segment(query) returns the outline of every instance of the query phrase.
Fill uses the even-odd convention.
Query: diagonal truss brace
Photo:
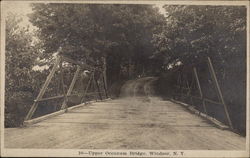
[[[216,104],[223,105],[225,114],[226,116],[227,121],[231,129],[234,129],[229,113],[227,104],[226,104],[224,99],[222,93],[217,77],[211,60],[209,56],[207,59],[207,63],[209,71],[209,73],[212,79],[212,82],[215,88],[219,102],[215,101],[212,100],[205,97],[202,91],[202,90],[196,67],[193,67],[193,74],[195,78],[197,87],[199,91],[200,97],[198,97],[190,95],[189,96],[190,92],[189,90],[188,94],[186,96],[190,97],[192,100],[193,96],[195,98],[201,99],[202,101],[204,112],[208,115],[207,111],[206,102],[208,102]],[[181,79],[181,75],[179,75],[178,79],[177,84],[182,85]],[[182,92],[185,87],[179,86],[178,86],[180,89],[181,90],[181,95],[185,95],[186,94],[182,94],[184,92]],[[188,89],[190,90],[190,87],[188,85]]]
[[[25,118],[25,121],[31,119],[31,118],[33,115],[36,109],[37,109],[38,103],[37,101],[41,99],[42,99],[43,96],[51,80],[54,75],[56,70],[57,70],[60,63],[61,59],[62,58],[58,57],[57,56],[55,64],[52,69],[45,82],[37,97],[32,106],[30,110]]]
[[[83,96],[81,100],[81,102],[83,101],[86,95],[92,81],[92,83],[94,87],[94,89],[97,89],[100,98],[102,101],[101,91],[100,93],[100,88],[97,81],[94,76],[95,70],[91,68],[85,64],[78,63],[71,59],[63,56],[58,56],[52,69],[41,89],[31,108],[25,118],[24,121],[27,121],[31,119],[38,106],[38,103],[41,101],[49,100],[59,98],[64,98],[61,108],[61,110],[67,109],[67,101],[69,96],[72,96],[72,94],[71,94],[74,87],[77,79],[79,75],[80,70],[83,69],[90,69],[92,72],[86,88],[83,94]],[[61,82],[63,89],[63,95],[46,98],[43,98],[45,92],[55,73],[60,67],[60,70]],[[63,75],[62,62],[64,61],[75,64],[77,65],[77,69],[74,74],[74,76],[68,89],[66,94],[64,84]],[[104,84],[104,88],[106,96],[107,96],[107,85],[105,85],[105,80],[103,80]]]
[[[77,69],[72,80],[69,88],[65,97],[66,97],[63,102],[62,107],[61,105],[61,109],[65,109],[67,106],[67,96],[71,95],[73,89],[76,81],[79,74],[80,68],[80,66],[77,66]]]

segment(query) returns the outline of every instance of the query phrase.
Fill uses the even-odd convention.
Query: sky
[[[7,3],[5,6],[6,11],[10,12],[8,11],[12,12],[25,15],[32,12],[32,7],[31,9],[30,3],[26,2],[12,1],[8,1],[8,5]]]
[[[159,8],[159,11],[160,13],[165,15],[166,12],[164,8],[163,9],[164,4],[156,4],[155,6]]]
[[[23,21],[19,24],[22,26],[23,26],[27,27],[28,25],[32,28],[33,27],[31,23],[30,24],[29,19],[27,15],[31,13],[32,13],[32,9],[30,5],[30,3],[24,2],[18,2],[8,1],[8,5],[7,3],[4,7],[5,11],[5,13],[9,13],[8,12],[14,13],[22,17],[23,19]]]

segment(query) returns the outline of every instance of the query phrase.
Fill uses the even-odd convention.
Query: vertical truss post
[[[63,79],[64,74],[63,69],[63,61],[61,61],[60,66],[60,74],[62,87],[64,98],[63,103],[61,107],[62,109],[62,107],[66,107],[67,109],[67,98],[68,100],[66,93],[64,82],[64,77]]]
[[[86,87],[83,95],[81,100],[81,104],[83,102],[89,88],[93,77],[93,71],[92,73],[87,84],[87,87]]]
[[[108,98],[108,91],[107,78],[107,66],[106,57],[104,57],[103,60],[104,67],[103,68],[103,79],[105,90],[106,97]]]
[[[184,77],[181,71],[180,76],[180,92],[181,90],[180,94],[181,96],[180,97],[182,102],[184,97],[183,96],[184,92],[182,91],[184,91],[183,78]]]
[[[191,93],[192,89],[191,90],[193,82],[192,84],[191,82],[191,86],[188,81],[189,80],[186,80],[188,92],[187,90],[187,96],[191,97],[190,98],[191,103],[193,106],[193,101]]]
[[[98,94],[101,101],[102,99],[102,97],[100,89],[98,82],[99,81],[95,78],[94,82],[95,82],[98,92]]]
[[[187,74],[186,74],[184,75],[183,76],[183,85],[184,83],[183,90],[184,91],[183,94],[185,95],[182,95],[186,97],[182,97],[186,99],[187,96],[189,96],[190,90],[189,83],[187,78]]]
[[[37,101],[41,99],[42,99],[43,95],[44,95],[45,91],[47,88],[51,80],[55,73],[55,71],[56,71],[61,60],[61,58],[59,57],[57,57],[54,65],[51,71],[50,70],[50,74],[48,75],[46,80],[38,95],[31,108],[27,115],[26,114],[25,121],[31,119],[36,109],[37,109],[38,103]]]
[[[102,74],[103,85],[106,98],[108,98],[108,96],[106,84],[104,74]]]
[[[173,95],[176,97],[173,99],[178,99],[179,97],[179,91],[181,87],[180,80],[180,76],[181,78],[179,70],[178,72],[177,83],[175,93],[177,94]]]
[[[193,69],[196,80],[197,85],[199,90],[200,96],[202,100],[202,102],[203,108],[205,113],[207,114],[206,106],[204,98],[201,87],[200,82],[198,76],[196,67],[193,68]]]
[[[191,104],[194,105],[192,94],[192,89],[194,85],[194,79],[192,74],[192,80],[190,86],[190,94]]]
[[[73,89],[76,81],[79,74],[80,68],[80,66],[77,66],[77,69],[72,80],[69,88],[67,92],[67,96],[71,95]],[[66,100],[64,100],[62,105],[61,108],[61,109],[65,109],[66,107],[66,103],[67,105]]]
[[[214,70],[213,65],[209,56],[207,59],[209,70],[211,76],[217,92],[218,97],[219,97],[222,104],[223,104],[225,113],[228,121],[228,123],[232,130],[233,128],[233,127],[229,114],[227,105],[224,100],[219,84]]]
[[[93,89],[95,94],[96,94],[96,89],[97,87],[95,81],[96,81],[95,76],[95,71],[93,74]],[[97,95],[95,95],[96,98],[96,102],[98,100]]]

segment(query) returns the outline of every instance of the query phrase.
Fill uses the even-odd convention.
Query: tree
[[[164,27],[160,33],[155,35],[153,42],[157,51],[155,51],[153,57],[159,60],[164,68],[163,72],[171,66],[177,67],[181,65],[185,66],[204,62],[207,57],[211,57],[214,65],[219,82],[221,86],[224,97],[229,106],[229,110],[235,127],[244,132],[245,127],[246,103],[246,41],[246,7],[242,6],[203,6],[165,5],[164,7],[167,13],[166,22]],[[208,89],[209,85],[203,83],[205,93]],[[204,80],[209,80],[204,75],[200,75]],[[213,93],[209,93],[210,97],[213,96]]]
[[[39,37],[43,42],[44,53],[51,54],[60,49],[62,54],[69,56],[74,59],[90,64],[94,64],[99,63],[99,66],[103,64],[103,58],[107,60],[107,72],[109,81],[112,83],[118,80],[127,73],[126,77],[131,77],[133,73],[138,74],[142,73],[144,67],[148,65],[148,58],[152,53],[154,48],[151,42],[153,34],[158,32],[164,20],[163,15],[159,14],[157,9],[150,5],[112,5],[90,4],[57,4],[50,3],[46,4],[34,4],[33,7],[34,13],[30,15],[31,21],[33,24],[39,28]],[[139,72],[132,72],[132,67],[136,67]]]
[[[5,126],[8,127],[19,126],[26,113],[29,108],[29,106],[33,100],[33,95],[34,89],[31,83],[35,81],[32,77],[32,68],[34,64],[36,57],[36,53],[35,46],[33,42],[33,38],[31,33],[29,32],[28,28],[20,27],[19,23],[22,21],[22,18],[14,14],[10,13],[7,15],[6,22],[6,64],[5,71],[6,69],[5,92]]]
[[[184,64],[196,63],[208,56],[212,57],[222,63],[226,62],[226,56],[232,58],[230,57],[234,54],[244,55],[246,42],[245,36],[246,30],[246,7],[234,7],[228,6],[224,7],[220,6],[173,6],[165,5],[164,7],[167,13],[167,21],[161,33],[155,35],[154,42],[156,49],[155,56],[163,56],[166,64],[169,64],[180,61]]]

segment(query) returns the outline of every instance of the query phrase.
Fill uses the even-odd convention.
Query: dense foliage
[[[165,5],[167,20],[161,33],[154,36],[154,43],[157,49],[153,56],[164,65],[165,72],[171,66],[185,66],[196,65],[202,62],[205,64],[197,66],[202,70],[199,71],[204,92],[207,93],[208,97],[216,99],[216,91],[209,91],[212,87],[209,83],[211,80],[208,75],[209,73],[206,67],[206,58],[211,57],[226,103],[229,104],[229,111],[233,121],[234,126],[244,133],[245,127],[246,87],[246,7],[224,6],[171,6]],[[222,110],[221,116],[225,112]],[[171,79],[176,80],[176,77]],[[218,109],[212,109],[215,111]]]
[[[73,59],[95,66],[106,67],[109,87],[118,87],[125,80],[145,75],[151,75],[160,76],[160,87],[161,93],[172,94],[173,86],[176,82],[176,77],[171,71],[181,66],[196,65],[204,62],[207,57],[211,57],[220,84],[235,127],[244,132],[245,128],[246,86],[246,7],[240,6],[203,6],[165,5],[166,16],[161,15],[157,8],[152,5],[98,4],[70,4],[48,3],[37,3],[32,5],[33,13],[29,15],[31,23],[38,28],[36,34],[39,43],[34,44],[34,39],[27,29],[19,27],[18,22],[21,20],[12,15],[8,17],[6,23],[6,123],[7,127],[19,125],[22,119],[46,77],[49,71],[33,71],[33,65],[44,65],[51,66],[55,53],[60,53]],[[204,64],[197,70],[201,77],[201,83],[205,93],[211,98],[216,97],[215,93],[209,90],[210,79]],[[115,93],[120,90],[114,88]],[[68,76],[72,75],[70,70]],[[51,91],[55,87],[50,87]]]
[[[47,54],[51,55],[51,53],[61,50],[62,53],[75,59],[91,63],[91,61],[96,61],[95,63],[102,64],[104,58],[107,62],[108,79],[110,83],[135,76],[143,73],[143,72],[149,64],[148,58],[153,52],[153,46],[151,42],[154,33],[158,33],[161,29],[162,23],[165,21],[163,15],[159,14],[156,8],[155,8],[150,5],[103,5],[69,4],[34,4],[33,7],[34,13],[30,16],[32,24],[39,28],[40,34],[39,38],[44,42],[43,48]]]
[[[34,94],[34,88],[32,84],[34,80],[33,81],[32,74],[32,68],[34,64],[36,57],[35,53],[36,53],[35,47],[34,47],[31,33],[29,32],[27,28],[20,27],[18,24],[23,20],[14,14],[8,14],[6,21],[6,64],[5,71],[6,69],[5,92],[5,124],[8,128],[8,126],[18,126],[22,121],[24,116],[33,100]]]
[[[180,61],[184,64],[189,64],[199,61],[205,57],[210,56],[219,62],[225,65],[232,62],[229,60],[234,56],[240,56],[244,61],[244,57],[246,50],[246,7],[232,7],[210,6],[170,6],[166,5],[165,7],[167,14],[167,21],[161,33],[155,35],[154,43],[158,51],[155,52],[155,56],[160,55],[166,64],[172,63]]]

